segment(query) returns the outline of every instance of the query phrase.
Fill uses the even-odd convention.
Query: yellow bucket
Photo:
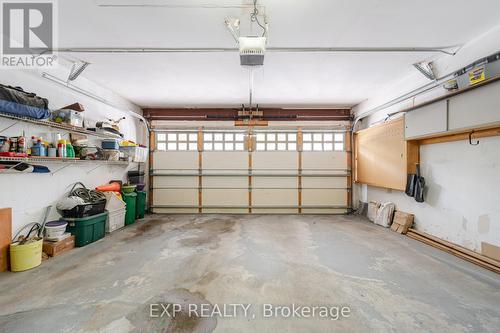
[[[10,257],[11,271],[16,272],[23,271],[31,269],[40,265],[42,260],[42,253],[43,239],[38,240],[27,244],[19,245],[19,243],[14,243],[10,245]]]

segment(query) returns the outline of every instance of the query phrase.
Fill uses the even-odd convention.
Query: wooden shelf
[[[39,120],[31,118],[17,116],[0,112],[0,118],[4,118],[9,119],[20,122],[23,122],[35,125],[43,126],[62,130],[73,133],[85,134],[91,136],[110,139],[123,139],[121,136],[110,133],[102,133],[93,131],[80,127],[57,123],[46,120]]]
[[[141,163],[139,162],[116,161],[98,160],[85,160],[69,158],[62,158],[40,157],[0,157],[0,162],[9,162],[32,163],[63,163],[84,164],[95,163],[113,165],[128,165],[132,163]]]

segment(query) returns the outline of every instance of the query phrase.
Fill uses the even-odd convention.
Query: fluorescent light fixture
[[[82,73],[87,67],[90,63],[83,61],[78,61],[80,62],[75,62],[72,67],[72,68],[68,77],[68,81],[75,81]]]
[[[427,78],[432,81],[434,81],[436,80],[436,76],[434,72],[434,68],[433,67],[432,62],[420,62],[413,65],[417,70]]]

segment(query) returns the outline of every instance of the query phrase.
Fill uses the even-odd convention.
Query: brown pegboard
[[[406,187],[407,174],[412,172],[418,160],[418,145],[416,148],[414,143],[406,143],[404,135],[404,117],[388,122],[360,131],[355,134],[355,182],[373,186],[404,191]]]

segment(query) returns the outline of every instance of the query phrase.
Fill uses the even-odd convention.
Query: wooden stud
[[[203,206],[203,188],[202,190],[203,182],[203,178],[202,174],[203,170],[203,129],[199,127],[198,132],[197,140],[198,154],[198,170],[199,174],[198,179],[198,213],[203,213],[202,204]]]
[[[407,169],[407,174],[415,174],[416,172],[416,166],[420,161],[420,148],[418,143],[410,141],[406,141],[406,147]]]
[[[303,153],[302,155],[303,147],[303,137],[302,128],[299,127],[297,130],[297,139],[298,161],[298,206],[299,206],[298,210],[298,214],[302,214],[303,210],[302,209],[302,184],[303,184],[302,180],[303,158]]]
[[[247,135],[248,158],[248,170],[249,174],[248,181],[248,207],[249,205],[248,211],[250,215],[252,213],[253,191],[253,179],[251,175],[251,174],[253,170],[253,137],[252,139],[253,133],[252,128],[249,128]]]
[[[346,198],[347,206],[352,210],[353,194],[352,187],[353,183],[352,172],[352,160],[353,156],[351,140],[351,133],[349,130],[345,135],[345,145],[346,151],[347,167],[348,171],[347,182],[347,187],[351,190],[348,190],[346,194]]]
[[[154,163],[154,152],[156,149],[156,138],[155,133],[154,131],[150,131],[149,136],[149,170],[153,169]],[[154,178],[150,170],[149,172],[149,189],[148,206],[148,211],[152,213],[152,208],[154,201]]]

